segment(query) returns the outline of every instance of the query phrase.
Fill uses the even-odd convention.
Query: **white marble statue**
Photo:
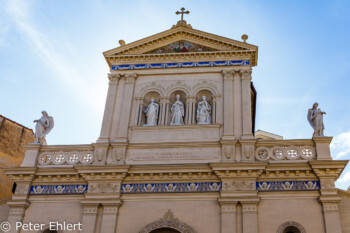
[[[147,123],[143,125],[145,126],[156,126],[157,124],[159,108],[159,104],[156,103],[154,99],[155,98],[151,98],[151,102],[148,106],[144,112],[146,115],[146,121]]]
[[[310,124],[313,128],[314,130],[313,137],[317,137],[324,136],[323,132],[324,130],[323,118],[323,114],[326,114],[326,112],[322,112],[318,107],[318,103],[314,103],[312,108],[308,110],[308,113],[307,118]]]
[[[35,131],[35,135],[34,133],[35,139],[34,143],[39,143],[43,145],[47,145],[46,139],[45,138],[47,134],[51,131],[54,126],[54,122],[53,117],[49,116],[48,115],[46,111],[42,111],[42,116],[40,119],[36,120],[33,121],[36,122]]]
[[[198,102],[197,107],[197,113],[196,117],[197,121],[197,124],[211,124],[211,108],[210,104],[206,101],[206,96],[203,96],[202,99],[202,101]]]
[[[170,125],[183,125],[184,123],[183,119],[184,115],[184,105],[182,101],[180,99],[180,95],[176,95],[176,100],[173,104],[171,108],[171,120]]]

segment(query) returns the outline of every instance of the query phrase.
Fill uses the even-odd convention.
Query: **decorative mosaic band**
[[[123,184],[121,188],[121,193],[185,193],[208,192],[219,192],[222,188],[222,184],[219,182],[207,182],[203,183],[157,183],[135,184]],[[261,192],[280,191],[315,191],[320,190],[320,181],[264,181],[262,182],[256,182],[256,190]],[[88,185],[35,185],[31,186],[29,194],[32,195],[59,195],[82,194],[86,193],[88,189]]]
[[[217,192],[221,190],[221,183],[219,182],[208,182],[206,183],[159,183],[137,184],[124,184],[123,183],[121,192],[124,193],[170,193],[168,192],[177,193],[200,192]]]
[[[145,69],[166,68],[179,68],[196,67],[200,67],[221,66],[229,66],[246,65],[250,65],[250,61],[248,60],[237,60],[235,61],[218,61],[198,62],[189,62],[169,63],[163,63],[143,64],[134,64],[118,65],[114,65],[112,66],[112,70],[126,70],[141,69]]]
[[[270,182],[272,181],[267,181],[265,182],[257,182],[256,185],[257,190],[262,192],[267,191],[315,191],[320,190],[320,182],[318,181],[276,181]]]
[[[36,186],[31,186],[30,191],[30,195],[54,195],[61,194],[59,195],[68,194],[83,194],[87,192],[88,186],[89,185],[34,185]]]

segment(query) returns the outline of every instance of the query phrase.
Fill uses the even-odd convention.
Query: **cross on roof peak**
[[[183,6],[181,9],[181,13],[180,11],[176,11],[177,16],[179,14],[181,14],[181,21],[183,21],[183,16],[184,14],[188,14],[191,13],[187,10],[186,12],[184,7]]]

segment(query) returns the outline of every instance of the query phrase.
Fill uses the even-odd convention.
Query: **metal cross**
[[[183,21],[183,15],[185,14],[189,14],[190,12],[189,11],[185,11],[185,9],[183,6],[181,9],[181,12],[177,11],[176,14],[178,14],[176,15],[181,14],[181,21]]]

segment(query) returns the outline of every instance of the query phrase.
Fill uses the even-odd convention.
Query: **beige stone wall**
[[[350,233],[350,191],[347,191],[339,190],[338,193],[341,197],[341,200],[339,204],[339,210],[341,222],[342,229],[343,233]]]
[[[285,194],[277,193],[266,193],[261,196],[261,200],[258,206],[258,211],[259,233],[275,233],[280,225],[288,221],[293,221],[299,223],[305,228],[306,232],[315,233],[325,233],[325,229],[322,208],[317,198],[318,194],[310,192],[296,193],[298,192],[289,192]]]
[[[1,201],[0,202],[0,223],[6,220],[7,220],[7,218],[9,211],[10,207],[9,209],[9,206],[5,203],[10,199],[6,198]]]
[[[171,194],[149,195],[138,194],[136,195],[123,195],[123,204],[120,208],[118,217],[117,230],[118,233],[135,233],[139,231],[149,224],[163,218],[165,213],[170,209],[179,221],[186,224],[191,227],[194,231],[199,233],[203,232],[218,233],[220,232],[220,206],[217,200],[217,194]]]
[[[30,198],[31,203],[25,212],[25,215],[22,222],[25,223],[29,222],[36,223],[40,223],[47,224],[51,221],[57,221],[61,223],[65,221],[68,223],[74,223],[81,222],[82,213],[83,209],[80,203],[80,197],[70,196],[59,197],[52,195],[53,196],[45,196]],[[24,231],[27,233],[38,233],[35,231]],[[80,232],[78,231],[63,231],[63,233],[68,232]]]
[[[0,167],[14,167],[18,166],[22,163],[25,152],[24,147],[23,149],[22,144],[30,143],[34,141],[33,131],[0,115]],[[13,183],[6,175],[3,170],[0,169],[0,199],[10,197]]]

